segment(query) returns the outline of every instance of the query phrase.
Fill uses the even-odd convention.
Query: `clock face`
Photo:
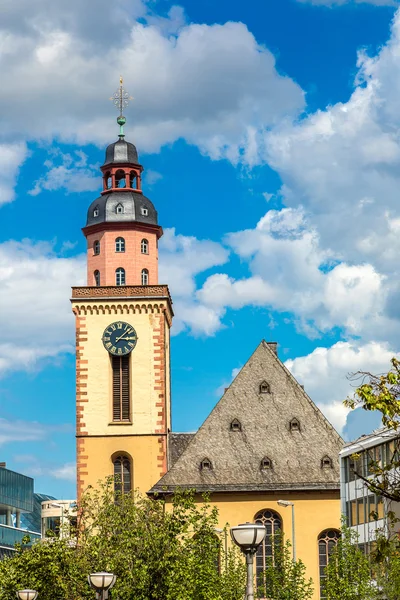
[[[102,337],[103,345],[110,354],[117,356],[121,356],[129,354],[134,348],[137,342],[137,335],[135,329],[129,324],[125,322],[120,321],[110,324],[105,330]]]

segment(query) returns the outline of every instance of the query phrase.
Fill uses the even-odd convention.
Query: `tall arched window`
[[[142,239],[141,244],[141,253],[144,254],[149,254],[149,243],[147,239]]]
[[[149,281],[149,273],[147,269],[143,269],[141,273],[141,279],[142,285],[148,285]]]
[[[125,270],[121,267],[116,270],[116,285],[119,286],[125,285]]]
[[[267,565],[274,562],[277,547],[281,542],[280,534],[282,530],[282,520],[278,513],[269,509],[265,509],[256,514],[254,521],[265,526],[266,530],[266,535],[263,542],[258,548],[256,554],[256,573],[257,587],[265,588],[264,573]]]
[[[117,237],[115,241],[115,251],[118,252],[125,252],[125,239],[121,237]]]
[[[114,464],[114,480],[115,492],[120,493],[127,494],[131,492],[132,488],[131,465],[130,459],[127,456],[121,455],[115,458],[113,462]]]
[[[100,286],[100,271],[96,270],[94,272],[94,276],[95,284],[96,286]]]
[[[320,596],[321,600],[326,599],[326,596],[324,586],[326,576],[325,571],[329,561],[329,558],[336,546],[340,537],[340,532],[336,528],[322,531],[318,537],[319,566],[320,582]]]
[[[100,253],[100,242],[99,240],[95,240],[93,244],[93,251],[94,255],[99,255]]]

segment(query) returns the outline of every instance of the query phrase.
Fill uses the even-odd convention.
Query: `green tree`
[[[376,598],[376,586],[372,579],[370,565],[368,558],[362,553],[357,544],[358,538],[354,531],[343,525],[340,539],[330,556],[325,572],[325,581],[323,587],[323,597],[327,600],[372,600]]]
[[[364,410],[381,412],[383,425],[394,432],[400,431],[400,361],[393,357],[391,363],[393,367],[385,374],[377,375],[367,372],[357,372],[350,377],[354,381],[362,381],[355,391],[354,397],[348,399],[343,403],[350,408],[362,407]],[[354,470],[359,478],[363,480],[370,491],[389,500],[400,501],[400,437],[393,441],[393,447],[389,459],[381,460],[375,460],[372,453],[368,452],[368,474],[362,472],[362,465],[358,455],[354,455],[355,463]]]
[[[374,549],[371,555],[373,571],[377,586],[377,598],[387,600],[398,600],[400,591],[400,541],[397,535],[388,536],[386,531],[379,531],[374,544]]]
[[[177,493],[170,504],[145,498],[120,495],[116,498],[112,480],[86,494],[78,508],[77,540],[60,540],[56,538],[34,544],[31,549],[19,548],[15,556],[0,563],[0,600],[15,600],[15,590],[30,587],[39,591],[40,600],[93,599],[94,595],[87,583],[87,574],[96,571],[110,571],[118,576],[112,595],[129,600],[242,600],[245,586],[245,568],[242,558],[236,549],[229,550],[225,558],[218,537],[216,533],[217,511],[206,502],[198,504],[191,493]]]
[[[272,600],[310,600],[313,595],[313,584],[312,579],[307,579],[305,574],[306,568],[301,560],[293,561],[290,541],[277,538],[274,544],[274,556],[266,559],[267,563],[265,571],[259,575],[258,581],[257,596]]]

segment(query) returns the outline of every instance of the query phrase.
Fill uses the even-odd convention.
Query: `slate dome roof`
[[[141,193],[128,191],[121,192],[115,191],[103,195],[92,202],[88,209],[86,226],[107,222],[139,222],[154,225],[158,225],[158,216],[153,204],[148,198]]]
[[[138,153],[135,145],[126,141],[122,136],[119,140],[109,145],[106,150],[105,161],[103,166],[110,164],[128,163],[139,164]]]

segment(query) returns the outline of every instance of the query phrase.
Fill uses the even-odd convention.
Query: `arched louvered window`
[[[263,541],[256,551],[256,576],[257,586],[263,598],[262,590],[265,590],[265,575],[264,575],[266,567],[272,563],[274,565],[275,557],[278,546],[281,542],[282,522],[280,515],[274,511],[269,509],[265,509],[256,514],[254,521],[265,526],[266,530],[266,535]]]
[[[149,283],[149,273],[147,269],[143,269],[141,273],[141,281],[142,285],[148,285]]]
[[[125,252],[125,239],[121,237],[117,237],[115,241],[115,251],[118,253]]]
[[[99,255],[100,253],[100,242],[99,240],[95,240],[93,244],[93,251],[94,255]]]
[[[121,455],[115,458],[113,462],[114,466],[114,481],[115,491],[120,494],[126,494],[131,493],[132,487],[131,461],[127,456]]]
[[[121,267],[116,270],[116,285],[119,286],[125,285],[125,270]]]
[[[269,470],[273,468],[272,461],[268,457],[264,457],[261,461],[260,465],[260,469],[263,471]]]
[[[130,396],[130,355],[126,356],[112,356],[112,381],[113,403],[113,422],[130,422],[131,415]]]
[[[319,571],[320,579],[320,596],[321,600],[325,600],[327,597],[325,593],[326,566],[328,565],[330,556],[334,550],[340,538],[340,532],[335,529],[329,529],[329,530],[322,531],[318,537]]]
[[[149,243],[147,239],[142,239],[141,242],[141,253],[144,254],[149,254]]]
[[[94,278],[95,284],[96,286],[100,286],[100,271],[96,270],[94,272]]]

